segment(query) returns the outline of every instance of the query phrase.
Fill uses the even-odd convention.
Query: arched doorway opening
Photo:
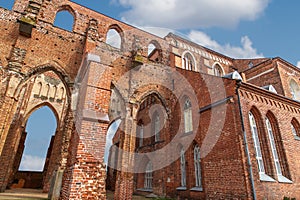
[[[53,144],[57,127],[58,121],[52,109],[49,106],[45,105],[34,110],[26,120],[19,144],[16,156],[15,157],[13,169],[14,172],[11,183],[9,186],[11,188],[25,188],[42,189],[44,185],[45,179],[44,181],[49,165],[50,158],[53,148]]]

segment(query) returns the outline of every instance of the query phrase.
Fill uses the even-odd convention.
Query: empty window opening
[[[120,34],[114,29],[110,29],[107,33],[106,38],[106,43],[113,47],[118,48],[116,49],[121,49],[121,40],[122,42]]]
[[[156,46],[155,45],[151,43],[151,44],[148,45],[148,57],[153,53],[156,48]]]
[[[116,136],[119,136],[115,133],[117,133],[119,126],[121,122],[121,120],[119,119],[115,121],[114,121],[109,127],[107,131],[106,139],[105,150],[104,159],[104,163],[108,166],[116,169],[117,166],[114,165],[116,165],[116,161],[117,155],[113,155],[114,153],[112,147]],[[111,153],[111,155],[108,154]]]
[[[55,19],[54,26],[58,27],[71,32],[73,31],[74,18],[72,14],[68,11],[65,10],[57,12]]]
[[[15,1],[13,0],[4,0],[0,1],[0,7],[10,10],[12,10],[13,6]]]
[[[26,131],[27,135],[25,141],[25,146],[20,165],[18,170],[25,171],[43,171],[46,157],[49,145],[52,137],[55,133],[57,125],[56,117],[50,108],[46,106],[44,106],[32,113],[27,122],[26,127]]]

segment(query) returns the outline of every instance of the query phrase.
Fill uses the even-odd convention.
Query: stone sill
[[[282,175],[278,175],[278,182],[283,183],[291,183],[289,184],[294,183],[292,181]]]
[[[140,189],[137,189],[137,191],[148,192],[153,192],[153,189],[142,188],[138,188]]]
[[[300,137],[298,136],[294,136],[294,139],[300,141]]]
[[[276,180],[275,180],[269,176],[264,173],[260,173],[259,175],[260,181],[272,182],[276,182]]]
[[[203,188],[201,187],[194,187],[190,189],[190,191],[201,192],[203,191]]]
[[[177,187],[176,190],[180,191],[184,191],[188,189],[187,188],[183,186],[179,187]]]

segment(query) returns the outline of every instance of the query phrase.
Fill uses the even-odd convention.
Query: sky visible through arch
[[[172,31],[204,46],[231,57],[236,58],[273,57],[280,57],[294,65],[300,66],[300,28],[299,24],[300,14],[299,10],[300,6],[300,1],[296,0],[284,1],[286,0],[97,0],[74,0],[72,1],[111,17],[139,27],[156,34],[163,36]],[[14,0],[0,0],[0,6],[10,9],[13,4]],[[62,17],[60,22],[61,26],[69,25],[71,19],[66,17]],[[47,118],[45,114],[41,114],[40,118]],[[35,145],[41,145],[37,143]]]
[[[43,171],[43,169],[47,152],[51,139],[52,135],[54,135],[57,127],[57,122],[54,114],[52,110],[47,106],[43,106],[37,110],[32,113],[29,117],[27,122],[26,127],[27,136],[25,142],[25,147],[19,169],[25,171]]]

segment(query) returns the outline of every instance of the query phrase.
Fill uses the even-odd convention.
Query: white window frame
[[[155,113],[154,116],[154,126],[155,142],[161,141],[160,140],[160,117],[158,113]]]
[[[139,138],[139,147],[143,146],[144,132],[144,125],[142,124],[140,125]]]
[[[181,177],[181,187],[186,187],[186,167],[185,152],[183,148],[182,148],[180,152],[180,161]]]
[[[275,182],[275,180],[267,175],[265,172],[265,168],[263,159],[262,154],[259,137],[258,134],[258,129],[256,123],[256,121],[254,116],[250,111],[249,114],[249,118],[251,131],[254,144],[255,151],[256,153],[256,157],[259,173],[259,177],[261,181],[264,181]]]
[[[186,99],[184,106],[184,132],[186,133],[191,132],[193,131],[192,116],[192,107],[191,103],[189,99]]]
[[[283,176],[281,167],[277,150],[275,141],[272,127],[269,118],[268,120],[267,116],[265,120],[268,133],[270,145],[271,147],[273,158],[275,166],[276,172],[278,179],[279,182],[290,183],[292,183],[292,181]]]
[[[271,124],[268,118],[265,119],[266,123],[267,130],[268,132],[269,140],[271,148],[274,161],[275,165],[275,167],[277,175],[282,175],[281,165],[280,164],[278,155],[275,141],[273,132]]]
[[[265,174],[265,168],[263,160],[261,148],[259,139],[258,134],[257,127],[256,123],[255,118],[251,112],[249,112],[249,117],[250,125],[252,134],[253,142],[254,140],[254,145],[256,153],[256,157],[258,165],[259,173],[261,174]]]
[[[197,146],[195,146],[194,149],[194,159],[195,175],[195,187],[200,188],[202,188],[202,182],[201,178],[202,180],[201,171],[201,165],[200,148]]]
[[[289,83],[290,90],[292,97],[293,100],[298,100],[299,102],[300,98],[299,100],[300,96],[300,89],[298,83],[293,79],[291,79]]]
[[[153,170],[151,161],[150,160],[147,164],[145,172],[144,188],[150,190],[152,190],[153,176]]]

